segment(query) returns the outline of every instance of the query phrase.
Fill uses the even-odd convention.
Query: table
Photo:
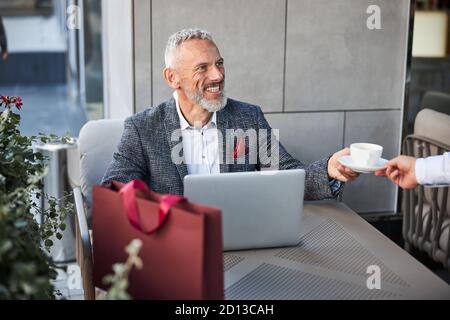
[[[389,239],[344,204],[336,202],[305,203],[298,246],[281,248],[236,251],[224,253],[225,287],[225,299],[231,299],[362,299],[450,299],[450,286],[438,277],[404,250]],[[377,289],[377,275],[379,275],[379,289]]]

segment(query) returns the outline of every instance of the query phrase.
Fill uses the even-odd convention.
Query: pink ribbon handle
[[[144,182],[140,180],[133,180],[122,187],[119,192],[122,197],[127,217],[132,226],[145,234],[151,235],[160,229],[165,221],[169,213],[171,208],[179,202],[187,200],[184,196],[166,194],[161,196],[160,198],[158,214],[158,223],[156,227],[148,231],[144,231],[141,224],[140,216],[137,204],[136,190],[140,190],[150,194],[150,190]]]

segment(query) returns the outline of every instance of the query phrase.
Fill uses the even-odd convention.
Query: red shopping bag
[[[110,188],[95,186],[93,192],[93,240],[94,284],[100,288],[107,289],[102,280],[105,275],[112,273],[112,264],[126,261],[127,255],[124,250],[132,239],[141,239],[142,247],[139,255],[144,263],[141,270],[133,269],[129,275],[130,286],[128,292],[135,299],[223,299],[223,267],[221,221],[220,210],[191,203],[185,198],[177,195],[163,195],[150,191],[143,181],[135,180],[127,184],[113,182]]]

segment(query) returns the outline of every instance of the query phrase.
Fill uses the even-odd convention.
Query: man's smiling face
[[[201,40],[195,39],[184,42],[180,45],[175,56],[175,69],[181,79],[180,84],[181,89],[189,100],[198,105],[211,112],[217,111],[224,107],[226,103],[226,98],[224,94],[225,72],[223,59],[214,43],[208,40]]]

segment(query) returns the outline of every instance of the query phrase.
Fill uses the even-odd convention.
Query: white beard
[[[203,98],[197,103],[206,110],[213,113],[214,112],[216,112],[222,109],[226,106],[227,100],[227,98],[223,93],[220,99],[221,100],[211,101],[204,98]]]
[[[200,94],[197,91],[193,92],[186,91],[186,96],[192,101],[201,106],[201,107],[209,112],[216,112],[222,109],[226,106],[227,102],[227,98],[225,95],[225,91],[223,91],[220,99],[218,100],[212,100],[212,101],[205,98]]]

